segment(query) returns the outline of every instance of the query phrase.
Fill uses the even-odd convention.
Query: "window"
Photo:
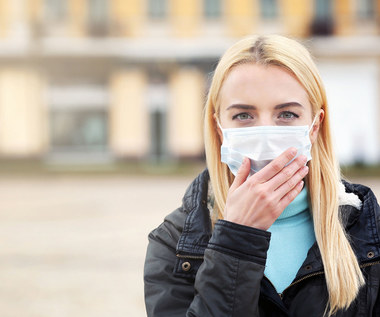
[[[311,27],[310,31],[312,35],[321,36],[331,36],[334,32],[334,24],[332,10],[332,2],[329,0],[315,0],[315,15]]]
[[[83,152],[81,153],[98,152],[105,152],[107,147],[107,119],[105,110],[77,109],[57,109],[52,112],[50,117],[51,121],[51,145],[53,152],[58,153]]]
[[[147,103],[149,111],[150,121],[150,158],[158,162],[164,160],[168,156],[167,139],[167,112],[169,101],[169,92],[165,77],[163,74],[152,72],[148,89],[148,96]]]
[[[88,26],[90,34],[96,36],[104,36],[108,34],[109,27],[108,22],[109,18],[108,9],[108,1],[104,0],[89,0],[88,4],[89,4],[88,18],[89,22]]]
[[[375,1],[373,0],[357,0],[357,13],[359,18],[362,19],[373,19],[375,15]]]
[[[48,99],[50,111],[50,140],[51,150],[53,154],[67,154],[106,153],[108,141],[108,111],[107,106],[109,101],[109,97],[106,88],[102,85],[79,84],[59,85],[50,87],[48,94]]]
[[[329,0],[316,0],[316,17],[319,19],[329,19],[332,15],[331,1]]]
[[[204,0],[203,3],[204,16],[207,18],[215,19],[220,17],[222,12],[221,7],[221,0]]]
[[[108,1],[104,0],[89,0],[89,17],[90,23],[95,24],[102,24],[104,25],[108,20]]]
[[[58,22],[66,19],[67,13],[67,1],[57,0],[45,0],[44,4],[46,5],[44,6],[45,12],[45,19],[49,21],[56,22]]]
[[[167,115],[166,112],[160,109],[155,109],[150,112],[150,127],[151,133],[150,137],[151,141],[150,156],[153,160],[158,161],[165,159],[167,155],[166,138],[167,140],[166,131],[166,125],[167,127],[166,119]]]
[[[276,0],[260,0],[260,9],[261,17],[264,19],[273,19],[277,18],[278,14],[278,1]]]
[[[167,0],[149,0],[148,3],[148,13],[150,18],[155,19],[162,19],[166,18],[168,9],[167,6]]]

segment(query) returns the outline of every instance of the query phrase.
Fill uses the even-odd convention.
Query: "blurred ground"
[[[50,177],[41,177],[33,176],[26,179],[3,177],[0,181],[0,305],[1,317],[67,317],[144,316],[142,272],[148,233],[161,222],[164,216],[180,204],[182,196],[192,177],[146,177],[142,178],[109,176],[83,177],[74,176]],[[356,179],[350,180],[371,186],[380,198],[380,179]]]

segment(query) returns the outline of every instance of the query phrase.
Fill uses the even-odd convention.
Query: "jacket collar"
[[[211,237],[212,232],[212,228],[210,216],[210,213],[207,207],[207,199],[209,175],[207,168],[192,182],[186,191],[182,201],[184,210],[188,215],[185,221],[182,233],[177,244],[177,254],[184,256],[186,255],[195,256],[203,256],[205,250]]]
[[[340,211],[353,249],[356,254],[360,264],[364,264],[370,262],[380,259],[380,241],[379,237],[380,225],[380,209],[375,196],[369,188],[362,185],[352,184],[342,181],[345,190],[339,194],[341,204]],[[177,254],[184,256],[203,256],[205,250],[212,233],[212,228],[209,209],[207,207],[207,199],[209,176],[207,168],[198,176],[188,188],[183,198],[183,209],[188,215],[185,222],[183,230],[177,245]],[[316,242],[309,251],[307,257],[298,273],[296,278],[300,277],[304,275],[323,270],[323,266],[319,249]]]
[[[380,260],[380,209],[375,196],[371,189],[365,186],[342,181],[343,192],[339,192],[340,204],[340,213],[353,250],[357,257],[360,265]],[[323,266],[320,251],[316,242],[308,252],[307,257],[297,274],[296,279],[298,279],[305,275],[312,274],[316,272],[323,271]]]

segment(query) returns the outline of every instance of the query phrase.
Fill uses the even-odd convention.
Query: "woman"
[[[144,273],[146,308],[149,316],[239,316],[380,316],[380,210],[373,193],[366,187],[341,181],[338,164],[333,152],[329,125],[329,115],[325,93],[318,71],[307,50],[297,42],[280,36],[248,37],[233,45],[224,55],[217,66],[209,92],[205,112],[205,144],[208,169],[199,175],[189,187],[183,199],[183,205],[167,217],[162,225],[150,234]]]

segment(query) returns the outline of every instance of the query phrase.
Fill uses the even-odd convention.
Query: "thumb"
[[[244,157],[243,161],[238,171],[232,184],[230,188],[230,190],[234,191],[235,190],[244,183],[249,175],[250,171],[250,160],[246,157]]]

